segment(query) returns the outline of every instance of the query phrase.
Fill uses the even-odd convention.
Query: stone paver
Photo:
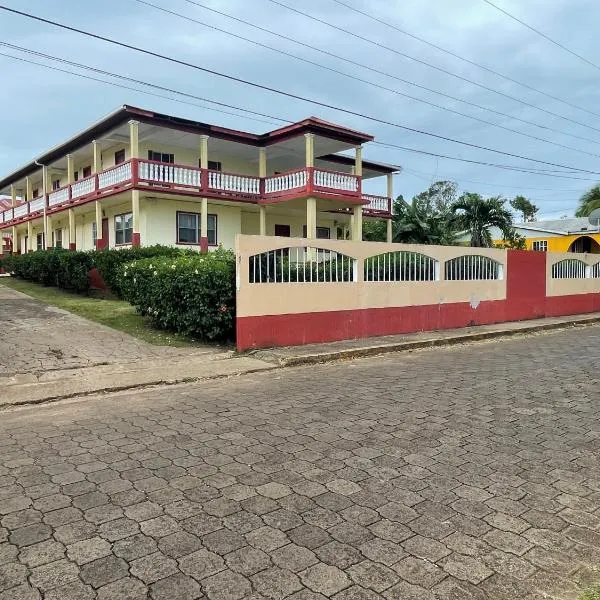
[[[0,598],[95,599],[292,600],[397,600],[496,600],[576,597],[578,584],[592,581],[600,569],[600,416],[594,402],[600,382],[595,370],[600,358],[598,326],[490,343],[254,375],[227,380],[108,395],[87,400],[3,412],[0,424]]]

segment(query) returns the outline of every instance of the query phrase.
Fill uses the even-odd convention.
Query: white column
[[[67,158],[67,182],[69,185],[74,183],[75,179],[74,174],[74,159],[72,155],[68,154],[66,158]]]
[[[69,244],[68,246],[69,250],[76,250],[76,239],[75,216],[74,211],[71,207],[68,212],[69,228]]]
[[[386,239],[388,243],[392,243],[393,241],[393,223],[392,219],[388,219],[387,222],[387,234]]]
[[[200,244],[201,252],[208,252],[208,239],[207,235],[208,229],[208,198],[201,198],[201,226],[200,237],[201,235]]]
[[[306,167],[310,168],[314,167],[314,134],[310,133],[305,133],[305,145],[306,163]]]
[[[140,232],[140,192],[136,189],[132,189],[132,224],[133,228],[132,237],[132,247],[138,247],[141,245]]]
[[[208,169],[208,145],[209,135],[200,135],[200,168],[204,169]]]
[[[28,239],[27,248],[27,252],[31,252],[33,249],[33,223],[30,219],[27,223],[27,233]]]
[[[387,176],[387,196],[392,199],[392,202],[394,200],[393,177],[393,173],[388,173]]]

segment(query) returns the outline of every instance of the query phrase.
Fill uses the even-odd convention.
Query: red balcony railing
[[[28,219],[46,210],[52,211],[69,205],[82,203],[93,198],[99,198],[128,187],[177,190],[183,193],[250,201],[285,198],[316,193],[328,196],[360,198],[364,200],[367,214],[387,214],[391,212],[391,198],[361,194],[361,178],[354,175],[318,168],[303,168],[263,178],[255,176],[224,172],[168,163],[138,159],[133,159],[53,191],[48,194],[4,211],[0,211],[0,224],[11,225]]]

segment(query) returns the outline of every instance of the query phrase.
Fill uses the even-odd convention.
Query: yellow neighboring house
[[[569,218],[521,223],[516,223],[514,227],[517,233],[526,239],[527,250],[567,253],[565,252],[600,254],[600,228],[590,223],[587,217],[580,218]],[[502,235],[499,229],[492,227],[491,232],[494,244],[502,243]],[[464,234],[459,237],[460,244],[468,245],[470,238],[469,234]]]
[[[587,217],[580,218],[569,218],[554,220],[547,220],[516,224],[515,228],[518,234],[526,238],[527,249],[537,251],[587,253],[600,254],[600,228],[590,223]]]

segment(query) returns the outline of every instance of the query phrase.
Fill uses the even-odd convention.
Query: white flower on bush
[[[199,273],[199,272],[196,268],[194,272],[197,276]]]
[[[154,276],[157,276],[158,274],[158,272],[156,271],[154,271]]]

